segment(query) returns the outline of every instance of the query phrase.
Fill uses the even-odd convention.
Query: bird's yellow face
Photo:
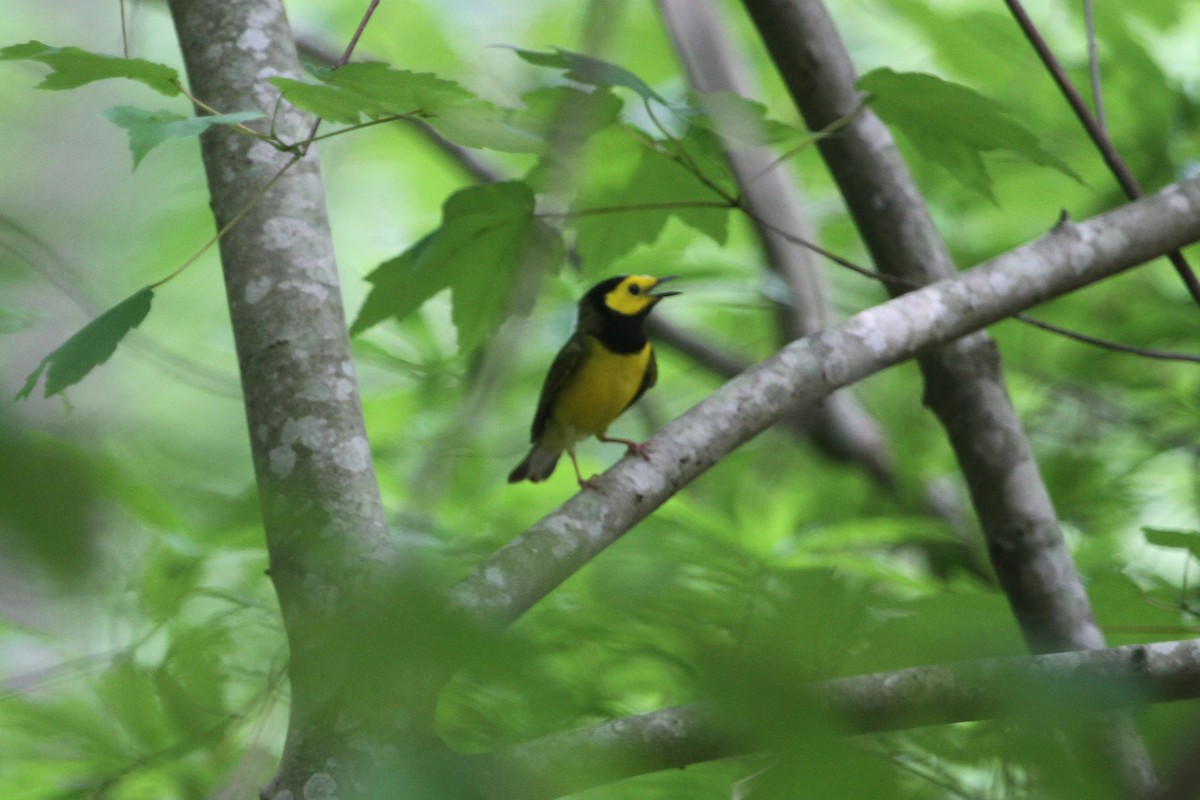
[[[604,303],[607,308],[623,316],[637,316],[665,297],[679,294],[679,292],[658,292],[652,291],[660,285],[675,278],[677,276],[668,276],[661,278],[645,275],[629,275],[622,279],[604,295]]]

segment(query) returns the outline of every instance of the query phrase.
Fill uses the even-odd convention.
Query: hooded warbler
[[[581,488],[593,486],[580,473],[574,450],[575,443],[593,434],[601,441],[625,444],[630,451],[646,456],[641,445],[631,440],[606,437],[607,427],[657,381],[656,357],[643,329],[645,319],[661,299],[681,293],[652,291],[677,275],[660,278],[643,275],[621,275],[606,280],[592,287],[580,300],[576,328],[552,363],[544,383],[531,429],[532,450],[508,476],[510,484],[527,479],[534,483],[550,477],[564,449],[570,456]]]

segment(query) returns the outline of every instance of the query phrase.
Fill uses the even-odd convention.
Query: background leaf
[[[588,274],[599,274],[639,244],[649,244],[657,239],[672,216],[720,244],[726,239],[729,211],[722,197],[670,154],[638,143],[628,135],[615,131],[611,136],[596,142],[589,158],[609,163],[609,180],[586,187],[572,209],[576,213],[577,247]],[[725,170],[715,136],[692,127],[685,139],[667,145],[687,155],[693,164],[701,165],[706,177],[717,170],[717,183],[724,177]],[[632,162],[628,172],[618,178],[613,160]],[[714,204],[710,207],[691,205],[697,204]]]
[[[172,97],[179,94],[177,71],[168,66],[140,59],[130,59],[94,53],[75,47],[55,48],[38,41],[31,41],[24,44],[10,46],[0,50],[0,60],[35,60],[49,65],[53,71],[36,87],[49,90],[72,89],[96,81],[114,78],[124,78],[140,82],[161,94]]]
[[[212,126],[220,124],[232,125],[263,117],[261,113],[254,111],[237,112],[226,114],[187,117],[167,111],[154,112],[130,106],[117,106],[102,112],[105,118],[127,131],[134,170],[151,149],[169,139],[197,136]]]
[[[870,94],[870,105],[884,121],[902,131],[923,156],[945,167],[954,178],[993,201],[992,182],[980,154],[995,150],[1003,150],[1020,155],[1037,164],[1050,167],[1078,181],[1083,180],[1061,160],[1041,147],[1034,134],[1014,119],[998,104],[968,87],[947,81],[931,74],[899,72],[880,67],[862,76],[857,83],[859,89]]]
[[[148,313],[154,292],[148,286],[102,314],[71,337],[66,342],[43,359],[39,365],[28,377],[24,386],[16,395],[17,399],[28,398],[43,370],[48,370],[44,393],[45,398],[58,393],[81,380],[94,368],[108,360],[126,334],[141,323]]]
[[[520,182],[506,182],[467,188],[453,194],[444,205],[442,226],[401,255],[381,265],[367,278],[374,286],[351,330],[356,334],[388,316],[404,317],[438,291],[451,287],[453,294],[453,317],[462,350],[472,350],[510,312],[517,287],[525,285],[524,275],[540,275],[558,268],[563,259],[562,235],[534,215],[534,197],[528,186]]]
[[[1142,529],[1148,543],[1156,546],[1184,550],[1190,553],[1194,557],[1200,560],[1200,532],[1196,531],[1166,530],[1147,527]]]
[[[638,76],[626,68],[605,60],[559,48],[553,48],[552,52],[535,51],[513,48],[518,56],[531,64],[564,70],[568,79],[583,83],[599,86],[621,86],[632,90],[646,100],[653,100],[663,105],[668,105],[667,101]]]

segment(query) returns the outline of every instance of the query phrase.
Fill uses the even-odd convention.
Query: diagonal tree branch
[[[1054,694],[1068,702],[1042,713],[1059,717],[1066,710],[1103,711],[1200,697],[1200,639],[928,666],[826,681],[810,686],[812,697],[846,725],[847,734],[869,734],[915,727],[999,718],[1016,719],[1029,711],[1029,699]],[[623,778],[751,752],[755,747],[744,726],[698,704],[670,708],[546,736],[478,758],[477,771],[487,775],[521,776],[528,800],[545,800]],[[596,765],[594,770],[581,769],[580,765]]]
[[[1010,12],[1035,51],[1125,194],[1131,200],[1143,195],[1140,184],[1114,146],[1106,131],[1102,120],[1103,110],[1096,62],[1092,59],[1093,92],[1096,103],[1096,117],[1089,111],[1085,102],[1019,0],[1004,0]],[[1194,301],[1200,305],[1200,281],[1181,252],[1171,252],[1168,257]],[[1089,55],[1094,56],[1095,42],[1089,3],[1085,8],[1088,24]]]
[[[1006,392],[995,347],[987,336],[981,333],[919,358],[926,382],[926,401],[945,427],[966,478],[1000,578],[1027,640],[1035,651],[1099,646],[1103,643],[1058,527],[1056,516],[1020,424]],[[957,270],[887,130],[869,109],[817,144],[880,271],[920,284],[951,276]],[[831,19],[819,0],[746,0],[747,7],[806,122],[812,128],[820,128],[856,109],[861,101],[855,87],[856,73]],[[889,286],[894,294],[907,289]]]
[[[826,280],[813,252],[779,233],[782,228],[793,232],[807,242],[816,240],[793,175],[778,166],[776,154],[766,146],[727,148],[726,157],[766,256],[766,264],[787,289],[787,302],[776,304],[783,343],[811,334],[835,319]],[[748,98],[757,95],[730,38],[718,8],[707,0],[659,0],[660,11],[692,86],[701,93],[729,91]],[[892,463],[878,424],[850,392],[836,392],[803,417],[814,443],[834,459],[856,461],[882,485],[892,484]]]
[[[839,324],[793,343],[729,382],[649,439],[650,460],[624,458],[601,478],[599,491],[582,491],[504,547],[457,584],[451,592],[454,603],[500,625],[510,623],[675,493],[727,454],[785,416],[837,390],[936,346],[950,342],[1024,309],[1082,287],[1200,239],[1200,178],[1175,184],[1145,198],[1080,223],[1064,222],[1041,238],[957,275],[864,311]]]
[[[918,360],[925,380],[925,401],[946,430],[979,517],[993,566],[1028,645],[1035,652],[1104,647],[1104,641],[1061,531],[1055,510],[1005,386],[996,346],[984,332],[921,355]],[[869,109],[817,144],[877,265],[883,272],[920,283],[953,275],[956,268],[887,129]],[[819,129],[853,112],[861,101],[855,88],[856,71],[822,0],[745,0],[746,7],[809,128]],[[1104,746],[1123,783],[1132,794],[1146,794],[1155,782],[1151,762],[1130,720],[1113,720]]]

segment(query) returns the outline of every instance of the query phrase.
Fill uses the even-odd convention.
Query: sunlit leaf
[[[887,68],[880,68],[863,75],[858,82],[858,88],[870,94],[870,105],[884,121],[902,131],[923,156],[943,166],[955,179],[994,202],[991,179],[983,162],[982,153],[999,150],[1017,154],[1039,165],[1050,167],[1078,181],[1083,181],[1066,163],[1041,147],[1035,135],[1007,113],[1000,105],[969,88],[925,73],[899,73]]]
[[[263,117],[261,113],[254,111],[239,112],[227,114],[188,117],[165,111],[156,112],[128,106],[117,106],[102,112],[105,118],[127,131],[135,170],[150,150],[169,139],[197,136],[214,125],[232,125]]]
[[[76,333],[43,360],[27,378],[26,382],[15,398],[26,399],[34,388],[43,371],[48,371],[43,396],[49,397],[82,380],[92,369],[108,360],[126,334],[142,322],[150,310],[153,291],[148,286],[102,314]]]
[[[637,144],[627,137],[614,137],[607,143],[598,143],[601,148],[618,147],[612,154],[604,150],[597,154],[601,160],[632,158],[632,168],[625,172],[617,172],[618,164],[609,163],[618,180],[586,189],[575,205],[578,250],[587,271],[596,275],[638,245],[652,243],[659,237],[669,218],[674,217],[719,243],[726,241],[729,204],[679,159],[661,151]],[[693,128],[686,139],[669,145],[687,156],[691,166],[701,166],[703,173],[719,170],[724,174],[719,145],[711,135]]]
[[[541,141],[531,138],[528,133],[509,123],[510,111],[479,98],[456,83],[433,74],[399,70],[382,63],[370,62],[348,64],[337,69],[315,69],[312,74],[322,83],[314,83],[285,78],[269,79],[292,105],[334,122],[350,125],[360,124],[364,118],[375,119],[397,116],[423,121],[452,142],[466,147],[487,148],[510,152],[535,152],[541,148]]]
[[[54,48],[37,40],[0,49],[0,60],[35,60],[50,66],[53,71],[36,87],[51,90],[72,89],[95,81],[116,78],[124,78],[137,81],[166,96],[175,96],[179,94],[177,71],[168,66],[135,58],[125,58],[94,53],[75,47]]]
[[[1191,553],[1195,558],[1200,558],[1200,531],[1189,531],[1162,529],[1143,527],[1143,532],[1148,543],[1157,546],[1184,550]]]
[[[516,181],[466,188],[452,195],[444,205],[442,226],[407,251],[380,266],[367,278],[374,286],[351,330],[356,334],[389,316],[404,317],[441,289],[452,288],[454,320],[462,349],[473,349],[510,311],[515,287],[528,275],[536,275],[558,268],[564,251],[559,233],[534,215],[534,197],[526,185]]]
[[[735,147],[743,147],[795,141],[811,135],[806,131],[768,117],[767,107],[761,103],[745,98],[733,92],[727,91],[694,95],[691,99],[697,113],[686,114],[686,118],[690,124],[699,126],[716,133]]]

